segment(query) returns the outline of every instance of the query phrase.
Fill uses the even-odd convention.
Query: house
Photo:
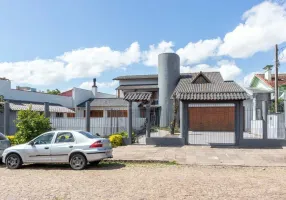
[[[258,89],[266,91],[274,92],[275,86],[275,74],[272,74],[272,71],[273,65],[268,65],[263,68],[265,71],[265,73],[263,74],[255,74],[252,80],[251,79],[250,88],[253,89]],[[279,74],[278,75],[278,92],[279,90],[278,97],[281,98],[282,98],[283,94],[286,90],[286,74],[282,73],[281,73]],[[274,95],[272,95],[272,100],[274,97]]]
[[[146,105],[150,104],[156,106],[158,110],[159,122],[159,127],[169,127],[173,118],[173,103],[174,99],[180,101],[179,117],[181,138],[183,138],[184,144],[197,144],[224,143],[233,144],[238,142],[238,135],[242,133],[241,125],[243,120],[237,120],[243,117],[243,101],[249,98],[245,90],[233,81],[224,81],[219,72],[203,72],[180,74],[180,59],[178,55],[174,53],[163,53],[158,56],[158,74],[146,75],[132,75],[116,77],[114,80],[119,80],[119,86],[117,89],[117,95],[120,97],[124,96],[124,100],[129,101],[129,108],[134,106],[134,101],[139,105]],[[159,138],[153,138],[147,135],[146,144],[159,144],[153,141]],[[192,137],[189,142],[189,133]],[[146,106],[140,109],[147,109]]]

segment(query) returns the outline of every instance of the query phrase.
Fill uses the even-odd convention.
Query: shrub
[[[113,135],[121,135],[123,139],[124,138],[128,138],[128,133],[125,131],[121,132],[111,134]],[[132,143],[135,143],[136,136],[134,132],[132,132]]]
[[[17,132],[15,136],[15,138],[18,142],[19,143],[25,143],[29,141],[43,133],[51,130],[51,127],[49,118],[44,117],[44,115],[39,113],[40,112],[33,111],[32,112],[31,107],[27,110],[22,110],[18,112],[18,115],[16,121]]]
[[[7,136],[7,137],[12,145],[14,145],[18,144],[18,142],[15,137],[16,136]]]
[[[120,146],[122,146],[123,141],[122,143],[123,138],[122,135],[118,134],[114,134],[110,136],[109,139],[111,143],[113,148]]]

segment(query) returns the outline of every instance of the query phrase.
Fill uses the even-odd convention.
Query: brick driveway
[[[146,145],[129,145],[131,146],[126,146],[114,148],[114,156],[113,160],[127,160],[158,161],[175,161],[180,164],[199,165],[219,165],[254,166],[286,166],[286,149],[249,149],[227,148],[212,148],[208,146],[194,146],[172,147],[158,147]]]

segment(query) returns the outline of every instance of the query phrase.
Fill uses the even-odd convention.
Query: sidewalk
[[[114,156],[113,160],[129,160],[152,161],[175,161],[180,164],[195,165],[222,165],[245,166],[286,166],[286,149],[249,149],[227,148],[212,148],[208,146],[194,146],[172,147],[158,147],[146,145],[131,145],[129,146],[125,146],[114,148],[113,155]]]

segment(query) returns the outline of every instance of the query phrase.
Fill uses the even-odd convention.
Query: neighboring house
[[[272,74],[272,71],[273,65],[268,65],[262,69],[266,70],[264,74],[255,74],[250,84],[250,88],[253,89],[258,89],[267,91],[274,92],[275,86],[275,74]],[[281,98],[286,90],[286,74],[281,73],[279,74],[278,75],[278,85],[279,95],[277,95]],[[274,95],[272,95],[272,100],[274,97]]]

